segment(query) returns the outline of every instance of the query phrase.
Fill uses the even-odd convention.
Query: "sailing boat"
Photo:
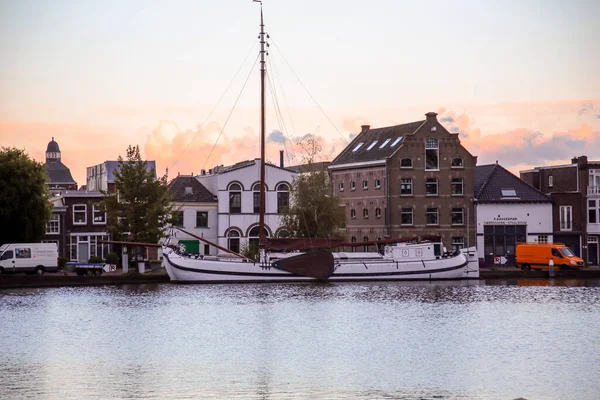
[[[387,240],[382,252],[331,252],[329,248],[363,245],[383,245],[382,241],[375,243],[347,243],[340,241],[321,239],[288,239],[266,238],[265,231],[265,107],[266,43],[261,2],[261,21],[260,28],[261,120],[260,137],[261,151],[260,164],[259,261],[254,261],[183,230],[178,229],[231,255],[230,258],[211,256],[192,257],[168,246],[163,246],[164,264],[172,282],[188,283],[279,282],[378,280],[419,280],[479,278],[479,271],[475,248],[451,253],[444,252],[440,237],[401,239]]]

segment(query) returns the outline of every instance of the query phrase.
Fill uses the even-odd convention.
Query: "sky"
[[[509,0],[502,2],[458,1],[349,0],[263,0],[266,30],[269,34],[267,122],[267,159],[278,163],[280,150],[284,150],[286,165],[302,163],[309,151],[297,142],[311,134],[317,139],[321,150],[316,159],[332,160],[366,123],[374,128],[421,120],[428,111],[435,111],[447,130],[460,133],[461,143],[484,164],[497,162],[514,172],[536,166],[569,163],[573,156],[584,155],[600,161],[600,2],[593,0]],[[86,167],[123,156],[128,145],[139,145],[144,158],[157,161],[158,175],[195,174],[219,164],[229,164],[259,157],[259,91],[258,38],[261,5],[248,0],[102,0],[1,0],[0,5],[0,147],[18,147],[42,163],[48,142],[53,138],[59,143],[63,160],[80,186],[85,184]]]

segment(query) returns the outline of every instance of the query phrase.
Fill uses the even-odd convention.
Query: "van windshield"
[[[569,249],[571,248],[564,247],[566,248],[561,248],[559,249],[562,254],[566,257],[571,257],[575,256],[573,252]]]

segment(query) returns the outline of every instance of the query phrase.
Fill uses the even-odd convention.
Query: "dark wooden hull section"
[[[316,250],[275,261],[272,265],[274,268],[291,273],[295,275],[322,280],[326,280],[334,273],[334,258],[331,252],[327,250]]]

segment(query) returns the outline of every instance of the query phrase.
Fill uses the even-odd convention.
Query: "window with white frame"
[[[344,182],[340,182],[339,185],[339,191],[344,191]]]
[[[404,225],[413,225],[413,209],[411,208],[402,208],[401,211],[401,224]]]
[[[560,230],[563,231],[571,231],[572,229],[572,206],[560,206],[559,208],[559,212]]]
[[[52,214],[51,218],[50,219],[46,225],[46,234],[48,235],[59,234],[60,232],[60,215],[58,214]]]
[[[464,209],[462,208],[453,208],[451,218],[452,216],[452,225],[464,225]]]
[[[367,218],[369,217],[369,213],[368,208],[363,208],[363,218]]]
[[[290,186],[284,183],[280,183],[282,184],[277,185],[276,189],[277,193],[277,212],[282,213],[289,208],[290,196]]]
[[[451,163],[451,168],[463,168],[464,166],[463,159],[460,157],[453,157]]]
[[[426,215],[427,226],[428,225],[438,225],[439,223],[439,215],[438,208],[427,208]]]
[[[94,204],[93,207],[93,224],[96,225],[105,225],[107,221],[106,214],[102,205],[98,204]]]
[[[402,158],[400,162],[400,168],[404,168],[408,169],[413,167],[412,159],[410,158]]]
[[[260,213],[260,183],[255,183],[253,186],[253,213],[258,214]]]
[[[355,181],[352,181],[351,184],[351,190],[355,190],[356,188],[356,186]]]
[[[461,178],[452,178],[451,183],[451,195],[456,196],[461,196],[464,194],[463,179]]]
[[[455,250],[459,250],[464,248],[465,246],[465,238],[461,236],[462,237],[452,237],[452,246]]]
[[[242,188],[240,184],[236,183],[232,183],[228,188],[229,194],[229,214],[241,214],[241,192]]]
[[[591,199],[589,200],[588,201],[588,223],[593,224],[600,223],[600,200],[595,199]]]
[[[73,224],[76,225],[86,225],[87,223],[87,205],[85,204],[74,204],[73,207]]]
[[[375,211],[375,217],[377,218],[381,218],[381,210],[380,208],[376,208]]]
[[[428,178],[427,177],[425,187],[426,185],[426,195],[432,196],[433,195],[438,195],[438,180],[434,178]]]
[[[425,145],[425,170],[439,170],[439,142],[437,138],[427,138]]]
[[[350,212],[350,217],[351,219],[355,219],[356,217],[356,211],[355,209],[351,209]]]
[[[412,195],[412,179],[408,178],[403,178],[402,180],[401,178],[400,189],[400,194],[404,196],[407,196]]]
[[[363,182],[363,190],[366,189],[368,189],[368,182],[369,181],[365,180]]]
[[[378,189],[381,187],[381,183],[380,179],[376,179],[375,182],[375,188]]]

